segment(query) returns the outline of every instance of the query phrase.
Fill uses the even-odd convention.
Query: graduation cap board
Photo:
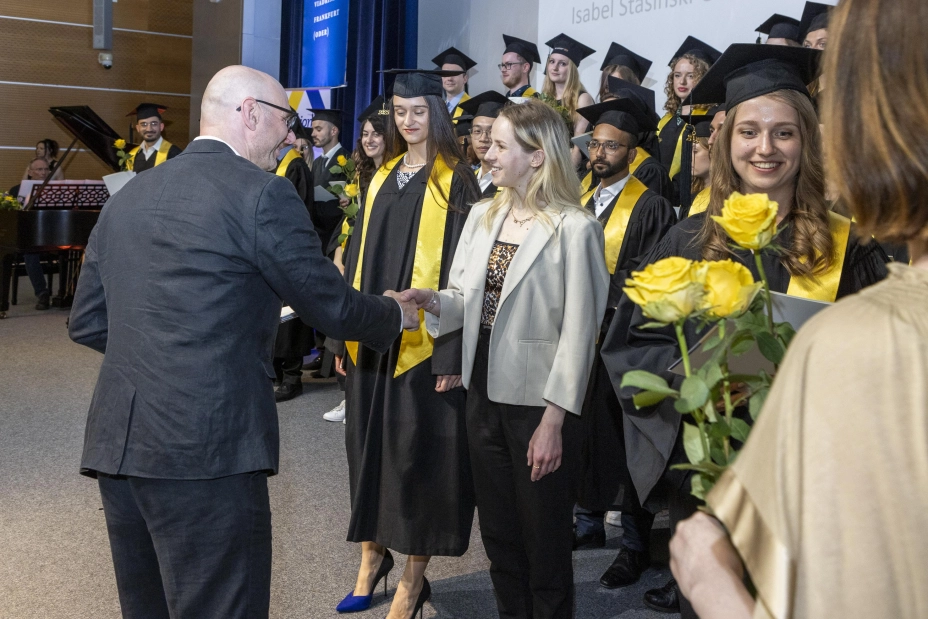
[[[549,53],[552,54],[556,53],[565,56],[571,60],[575,65],[579,66],[582,60],[595,53],[595,50],[566,35],[561,33],[545,43],[551,48]]]
[[[154,117],[162,118],[162,113],[168,109],[167,106],[155,103],[141,103],[126,115],[127,117],[136,116],[137,119],[144,119]]]
[[[371,116],[379,116],[384,117],[389,116],[389,110],[387,109],[386,102],[383,96],[378,95],[371,103],[357,118],[358,123],[362,123]]]
[[[477,62],[473,60],[460,51],[453,47],[449,47],[431,60],[437,67],[441,68],[447,64],[455,65],[461,68],[465,72],[476,66]]]
[[[773,321],[778,322],[788,322],[797,331],[818,312],[832,305],[831,303],[797,297],[771,291],[773,314]],[[762,355],[756,346],[743,355],[731,356],[729,360],[729,369],[732,374],[758,374],[762,369],[772,376],[775,372],[774,365]],[[713,351],[702,351],[703,344],[717,332],[718,324],[705,334],[689,351],[691,367],[701,367],[711,358]],[[678,360],[668,369],[674,373],[685,377],[682,360]],[[728,332],[733,332],[734,328],[732,323]]]
[[[607,67],[619,65],[627,67],[633,71],[641,82],[644,80],[652,64],[651,61],[633,52],[627,48],[617,43],[612,42],[600,68],[603,72]]]
[[[767,36],[772,39],[785,39],[800,43],[800,21],[796,19],[778,14],[774,14],[756,29],[756,31]]]
[[[615,99],[577,109],[579,114],[589,121],[594,130],[600,124],[608,124],[620,130],[636,136],[642,132],[653,131],[657,128],[653,121],[653,117],[645,111],[631,99]]]
[[[607,79],[607,85],[609,92],[622,99],[628,99],[633,101],[644,111],[648,112],[657,121],[657,115],[655,111],[655,94],[653,90],[640,86],[610,75]]]
[[[816,78],[822,51],[813,49],[781,46],[746,44],[732,44],[693,89],[687,102],[691,104],[713,104],[724,101],[727,111],[742,102],[780,90],[795,90],[809,96],[806,85]]]
[[[458,107],[462,109],[464,114],[468,114],[474,117],[485,117],[496,118],[503,106],[509,102],[509,99],[503,95],[495,91],[487,91],[477,95],[458,105]]]
[[[381,72],[385,74],[396,75],[392,90],[392,95],[404,98],[411,98],[431,95],[441,97],[445,94],[442,84],[442,78],[460,75],[460,71],[427,70],[417,69],[390,69]]]
[[[535,43],[509,35],[503,34],[504,45],[505,45],[504,53],[516,53],[531,63],[540,63],[541,61],[537,46]]]
[[[673,67],[674,61],[685,55],[690,55],[702,60],[711,66],[719,59],[722,53],[700,40],[692,36],[688,36],[683,43],[674,54],[668,66]]]
[[[466,114],[462,114],[456,118],[455,130],[457,137],[463,137],[469,135],[472,127],[474,116]]]
[[[341,127],[342,115],[342,110],[337,109],[311,108],[309,111],[313,114],[312,120],[316,122],[316,120],[329,122],[337,127]]]
[[[828,28],[829,11],[834,7],[830,5],[814,2],[806,2],[800,22],[799,29],[800,36],[803,40],[810,32]]]

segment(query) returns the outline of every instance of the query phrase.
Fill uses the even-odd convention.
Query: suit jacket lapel
[[[506,275],[498,306],[501,307],[510,293],[526,274],[561,223],[563,215],[557,214],[552,217],[550,226],[536,220],[528,234],[513,258]]]
[[[498,213],[490,228],[489,232],[478,236],[470,254],[469,259],[473,267],[471,270],[471,281],[467,282],[470,288],[484,290],[486,281],[486,268],[494,245],[503,224],[508,213],[504,211]],[[476,224],[482,227],[482,223]],[[482,305],[482,294],[480,301]]]

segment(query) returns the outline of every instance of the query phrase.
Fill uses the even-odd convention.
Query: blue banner
[[[304,0],[302,60],[302,74],[301,87],[308,88],[334,87],[345,85],[346,72],[349,0]]]

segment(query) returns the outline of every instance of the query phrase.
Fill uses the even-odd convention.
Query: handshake
[[[431,289],[409,289],[400,293],[390,290],[385,291],[383,295],[395,299],[399,304],[403,313],[403,329],[410,331],[416,331],[420,328],[419,310],[424,310],[437,316],[440,314],[440,299],[437,293]]]

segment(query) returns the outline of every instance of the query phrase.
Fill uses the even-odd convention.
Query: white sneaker
[[[610,525],[614,526],[621,527],[621,511],[609,511],[606,515],[605,522]]]
[[[327,421],[334,422],[345,422],[345,400],[342,400],[337,406],[328,412],[323,415],[323,419]]]

